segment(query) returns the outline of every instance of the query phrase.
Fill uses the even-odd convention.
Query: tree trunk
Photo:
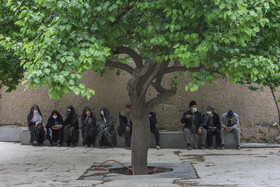
[[[275,103],[277,108],[278,114],[278,126],[280,123],[280,111],[278,103],[274,92],[274,88],[271,86],[270,85],[270,89]]]
[[[143,175],[148,174],[148,164],[147,166],[148,151],[150,143],[150,128],[148,118],[148,113],[146,110],[145,106],[145,102],[138,100],[138,98],[133,98],[131,99],[132,109],[132,116],[131,116],[133,123],[132,132],[131,153],[131,159],[132,167],[136,174],[137,175]]]

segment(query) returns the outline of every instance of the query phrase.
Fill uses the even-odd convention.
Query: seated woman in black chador
[[[97,140],[99,144],[99,146],[109,146],[114,147],[116,144],[116,133],[114,129],[114,123],[115,125],[113,118],[110,113],[108,109],[104,107],[103,106],[100,110],[100,117],[97,124],[98,135],[97,136]]]
[[[45,138],[45,134],[43,124],[43,120],[41,112],[38,106],[37,105],[33,105],[31,108],[29,113],[27,117],[28,126],[30,133],[30,143],[33,145],[39,145],[43,144],[43,142]]]
[[[85,107],[83,111],[82,118],[81,116],[82,128],[81,126],[83,141],[83,145],[86,147],[94,146],[96,134],[97,134],[96,118],[89,107]]]
[[[65,140],[68,146],[74,147],[78,141],[79,130],[78,119],[77,115],[73,106],[68,106],[67,109],[66,117],[63,123],[64,128],[64,132]]]
[[[59,112],[57,110],[53,110],[51,113],[50,118],[49,116],[48,122],[46,126],[47,132],[47,139],[49,140],[50,144],[50,146],[54,146],[52,145],[54,144],[60,147],[62,145],[63,141],[63,119]]]

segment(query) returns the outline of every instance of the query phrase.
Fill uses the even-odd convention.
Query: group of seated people
[[[64,120],[57,110],[53,110],[44,129],[43,122],[42,113],[37,105],[33,105],[27,118],[29,128],[31,137],[29,142],[34,145],[41,145],[45,139],[45,136],[49,141],[51,146],[55,145],[60,146],[63,144],[63,140],[65,140],[68,146],[74,147],[78,141],[79,133],[79,129],[81,129],[83,140],[83,145],[86,147],[94,146],[96,138],[100,147],[107,146],[113,147],[116,146],[116,133],[120,136],[124,135],[125,139],[125,148],[130,150],[133,125],[131,118],[131,112],[132,108],[130,104],[125,104],[125,110],[119,111],[119,127],[115,131],[115,123],[113,118],[108,109],[103,106],[100,110],[100,115],[98,121],[97,119],[89,107],[84,108],[81,118],[81,128],[79,128],[79,122],[77,114],[73,106],[68,106],[65,119]],[[187,144],[187,149],[192,150],[191,141],[191,135],[193,134],[195,148],[205,149],[206,143],[209,149],[213,149],[213,135],[215,135],[218,150],[219,149],[224,149],[225,145],[225,137],[227,133],[233,133],[235,136],[237,144],[235,148],[240,149],[240,127],[238,114],[232,112],[231,110],[221,115],[221,120],[214,107],[208,104],[207,112],[203,115],[197,109],[197,105],[195,101],[191,101],[189,104],[189,110],[184,113],[181,119],[181,123],[185,124],[183,130]],[[156,144],[156,148],[160,150],[159,139],[159,132],[156,126],[157,122],[155,111],[149,113],[150,130],[155,136]],[[199,142],[196,141],[196,136],[199,136]]]
[[[206,143],[209,149],[213,149],[213,135],[215,135],[217,145],[217,149],[224,149],[225,145],[225,137],[227,133],[233,133],[235,137],[236,141],[236,147],[239,151],[240,147],[240,131],[239,116],[231,110],[221,115],[221,121],[219,115],[215,112],[215,108],[208,104],[207,111],[203,116],[201,112],[197,111],[197,105],[195,101],[191,101],[189,104],[189,110],[184,113],[181,119],[181,123],[185,123],[183,130],[186,139],[187,145],[187,149],[190,150],[192,149],[191,142],[191,134],[193,134],[194,139],[194,143],[196,147],[201,149],[205,149],[205,145]],[[196,142],[196,136],[200,137],[199,138],[199,143]]]
[[[116,146],[116,133],[118,133],[121,137],[123,133],[125,137],[125,148],[130,149],[132,129],[132,122],[130,116],[131,109],[131,105],[127,104],[124,110],[119,113],[120,126],[118,128],[116,132],[115,127],[115,122],[112,116],[107,108],[103,107],[100,110],[100,115],[98,121],[97,119],[89,107],[85,107],[82,114],[81,119],[81,128],[79,128],[79,123],[78,116],[73,106],[69,106],[68,105],[65,120],[57,110],[53,110],[49,118],[45,127],[45,129],[43,125],[43,119],[41,111],[37,105],[32,106],[27,118],[28,126],[30,133],[30,143],[33,145],[42,145],[46,137],[49,141],[51,146],[55,145],[59,146],[59,147],[63,145],[63,140],[65,140],[68,146],[74,147],[78,141],[79,135],[79,129],[81,129],[83,140],[83,145],[86,147],[94,146],[96,140],[98,142],[100,147],[108,146],[112,147]],[[159,149],[159,134],[158,130],[155,125],[157,124],[156,113],[150,112],[149,116],[150,122],[151,132],[155,134],[157,145],[157,149]]]

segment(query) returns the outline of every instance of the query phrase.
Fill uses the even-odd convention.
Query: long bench
[[[159,131],[160,135],[160,146],[163,148],[186,148],[187,146],[185,139],[185,137],[182,131]],[[31,143],[29,143],[30,138],[30,134],[29,130],[26,128],[22,130],[20,137],[20,141],[23,145],[27,145]],[[226,136],[225,141],[225,148],[234,148],[236,147],[236,143],[235,138],[232,133],[231,133]],[[117,147],[124,147],[125,143],[124,138],[124,136],[121,137],[117,135]],[[155,138],[153,134],[151,136],[151,142],[150,147],[155,147]],[[79,141],[77,145],[80,146],[82,145],[82,140],[81,131],[79,134]],[[44,145],[49,145],[49,141],[45,140],[47,141],[44,141]],[[191,137],[191,141],[192,147],[194,144],[193,137],[192,139]],[[214,148],[216,146],[215,139],[213,140],[213,144]],[[95,145],[98,146],[98,144],[96,141]],[[198,141],[198,136],[197,138],[197,143]]]

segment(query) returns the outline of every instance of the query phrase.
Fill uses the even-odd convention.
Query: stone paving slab
[[[185,149],[163,149],[159,150],[153,149],[149,150],[148,163],[163,163],[167,164],[174,163],[191,163],[199,178],[195,179],[191,179],[173,178],[144,178],[140,176],[133,179],[122,179],[118,178],[111,181],[95,180],[77,180],[95,163],[100,163],[106,160],[113,159],[125,163],[129,163],[131,155],[129,151],[122,148],[116,148],[100,149],[94,148],[86,149],[82,147],[69,148],[67,147],[49,147],[43,146],[35,147],[16,143],[0,142],[0,187],[13,186],[75,186],[143,186],[240,186],[247,186],[251,187],[260,186],[279,186],[280,182],[280,167],[279,163],[280,157],[280,148],[246,148],[239,150],[193,150],[189,151]]]

